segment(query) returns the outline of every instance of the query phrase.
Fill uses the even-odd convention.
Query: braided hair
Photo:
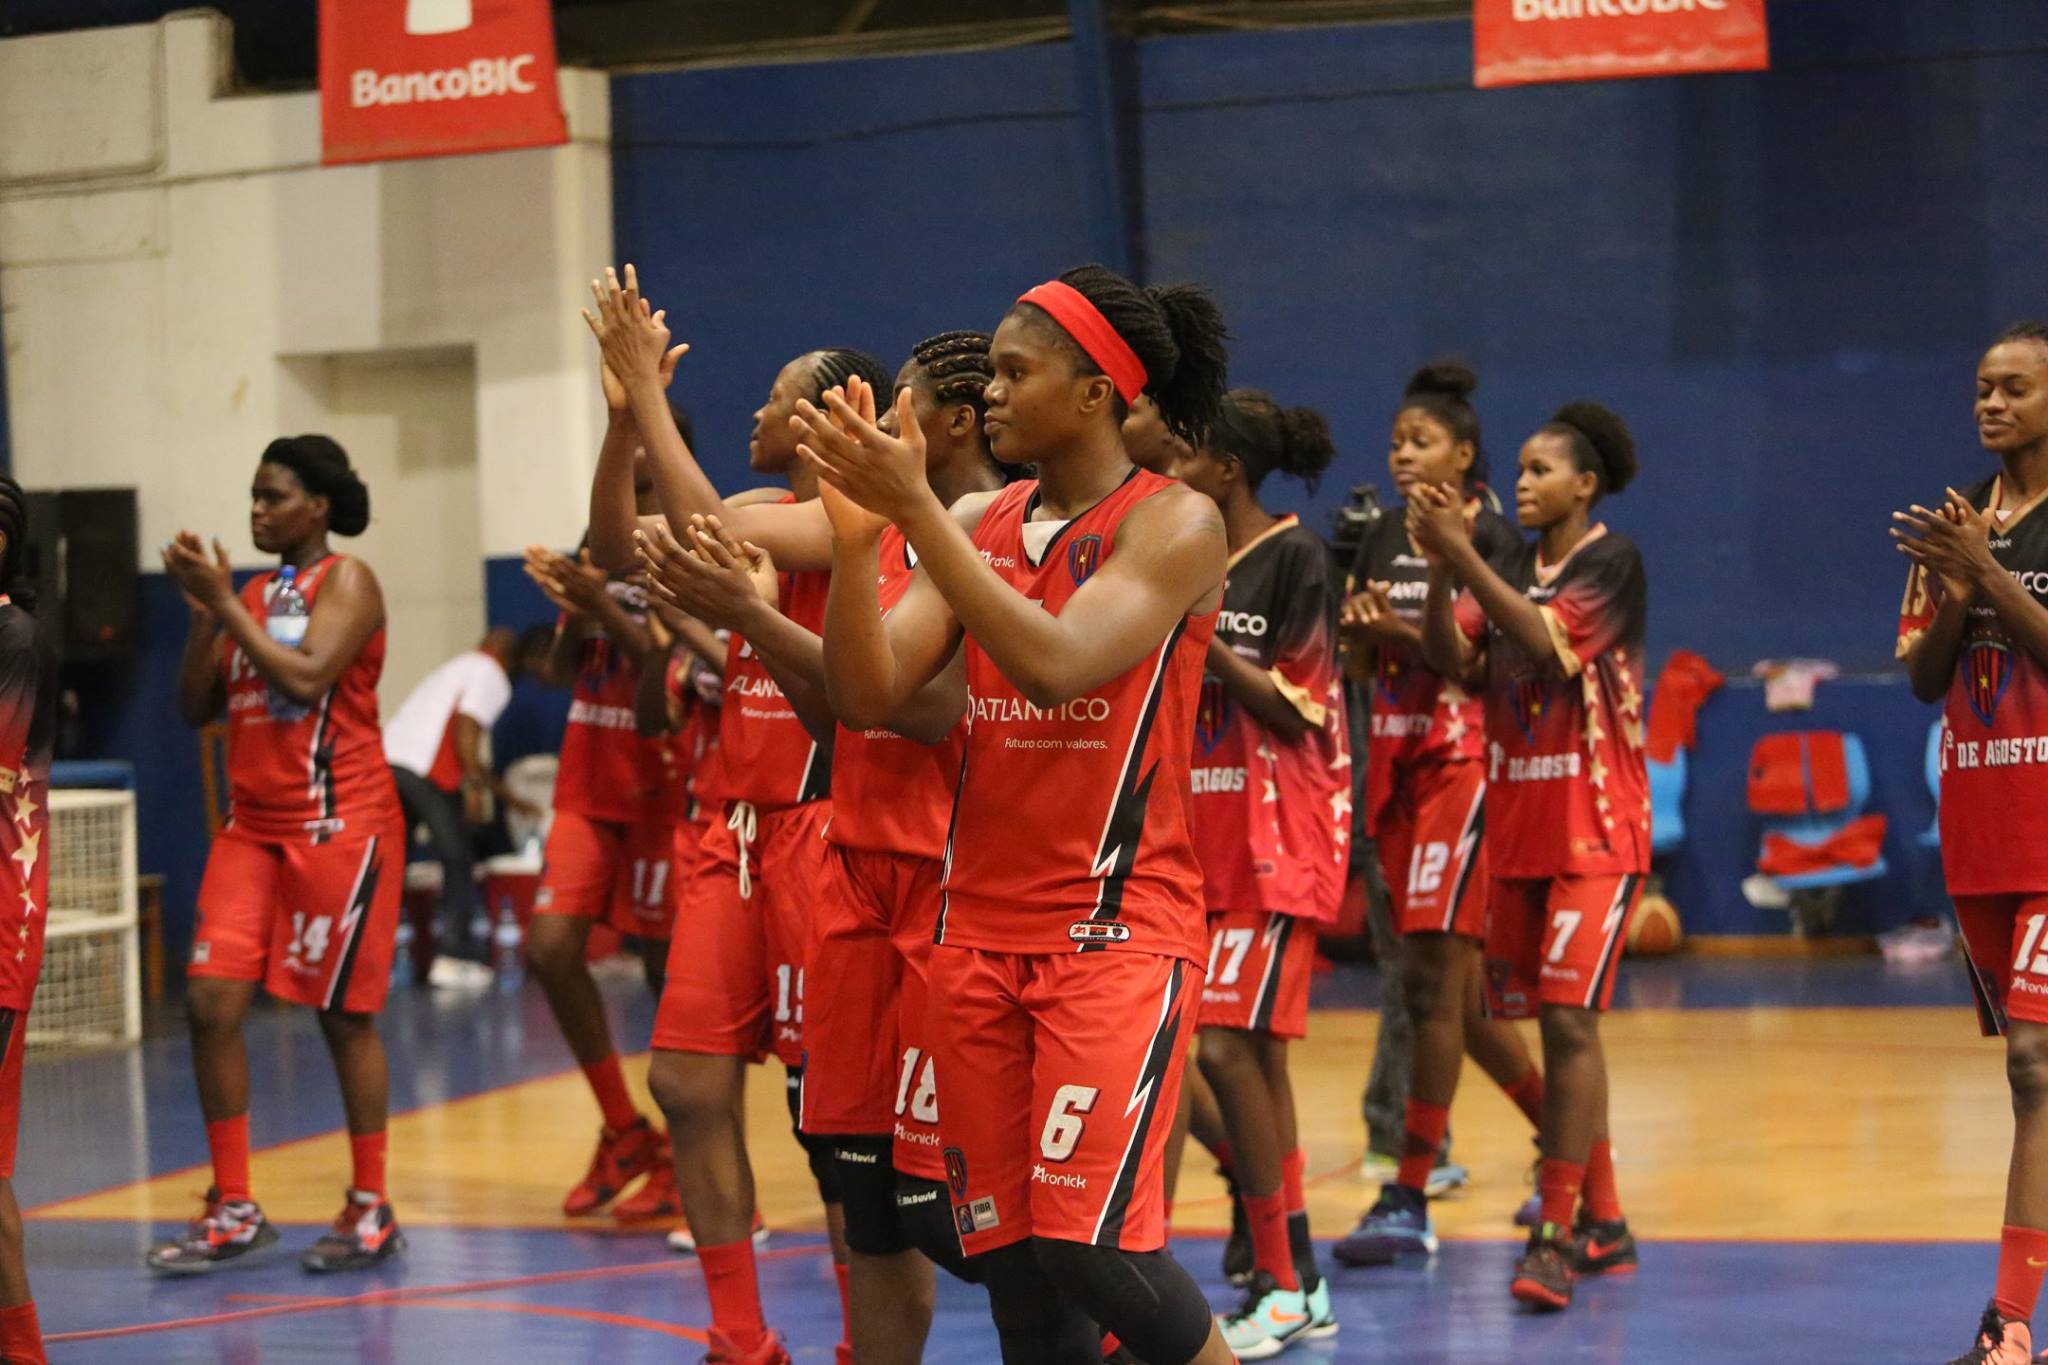
[[[809,396],[813,402],[821,402],[824,393],[833,388],[843,388],[849,378],[857,374],[879,394],[886,395],[892,391],[893,377],[876,356],[856,348],[828,348],[811,353],[815,361],[813,379],[817,390]]]
[[[1193,447],[1202,445],[1216,422],[1226,386],[1228,332],[1219,308],[1205,288],[1190,284],[1139,286],[1103,266],[1088,264],[1065,272],[1057,278],[1087,299],[1138,357],[1146,372],[1145,392],[1154,398],[1167,429]],[[1074,355],[1077,371],[1086,376],[1103,372],[1056,322],[1053,330]],[[1120,423],[1128,413],[1120,394],[1112,410]],[[1017,304],[1051,320],[1033,305]]]
[[[1423,366],[1409,380],[1404,393],[1403,410],[1419,410],[1441,424],[1450,434],[1454,444],[1469,443],[1473,450],[1473,461],[1465,475],[1468,488],[1485,483],[1486,465],[1479,415],[1469,399],[1479,383],[1477,376],[1468,366],[1454,360],[1440,360]]]
[[[1541,430],[1544,434],[1557,435],[1566,441],[1578,470],[1597,475],[1594,503],[1610,493],[1621,493],[1638,473],[1638,461],[1634,439],[1622,417],[1598,403],[1581,401],[1565,404]]]
[[[274,439],[265,449],[260,463],[275,464],[292,471],[309,494],[325,498],[329,501],[328,529],[337,536],[357,536],[367,529],[371,510],[368,489],[353,469],[345,450],[330,437],[316,433]]]
[[[1283,409],[1262,390],[1242,388],[1229,391],[1224,397],[1208,446],[1212,452],[1230,457],[1242,467],[1247,488],[1255,494],[1268,475],[1277,470],[1302,481],[1311,493],[1336,454],[1327,421],[1319,411],[1305,407]]]
[[[950,331],[937,334],[917,343],[910,357],[930,382],[937,402],[942,405],[967,404],[973,407],[978,416],[987,413],[986,388],[993,376],[993,365],[990,357],[991,335],[978,331]]]
[[[20,485],[10,476],[0,474],[0,534],[5,536],[5,550],[0,552],[0,593],[5,593],[25,608],[33,608],[33,593],[29,581],[23,573],[26,560],[26,545],[30,516],[28,499]]]

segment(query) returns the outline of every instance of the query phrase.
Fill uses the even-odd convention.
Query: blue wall
[[[1454,350],[1476,363],[1496,468],[1511,468],[1518,439],[1567,398],[1595,396],[1623,411],[1639,434],[1646,472],[1606,515],[1643,542],[1652,580],[1652,654],[1685,645],[1739,676],[1758,658],[1818,654],[1849,669],[1812,717],[1768,718],[1755,688],[1730,688],[1707,712],[1690,808],[1696,846],[1671,867],[1672,890],[1695,929],[1751,933],[1783,926],[1742,903],[1734,888],[1755,858],[1755,825],[1742,806],[1741,771],[1756,734],[1812,724],[1857,729],[1870,742],[1880,804],[1896,816],[1892,878],[1851,895],[1850,924],[1880,928],[1939,903],[1939,877],[1910,840],[1931,814],[1918,766],[1928,719],[1891,670],[1892,627],[1903,576],[1884,533],[1891,509],[1987,470],[1970,423],[1971,368],[1986,339],[2014,316],[2048,311],[2048,121],[2048,7],[2031,0],[1813,0],[1773,8],[1773,73],[1478,92],[1470,87],[1470,26],[1444,22],[1154,39],[1141,44],[1147,249],[1155,278],[1198,278],[1216,289],[1234,326],[1233,378],[1326,409],[1346,456],[1318,498],[1296,504],[1319,520],[1350,482],[1384,481],[1380,453],[1401,382],[1422,358]],[[1019,289],[1089,255],[1069,52],[1049,49],[624,77],[613,85],[617,244],[694,345],[681,382],[715,477],[741,487],[749,416],[778,364],[801,348],[851,342],[896,358],[922,333],[994,322]]]

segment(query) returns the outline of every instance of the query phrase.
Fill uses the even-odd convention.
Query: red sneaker
[[[613,1201],[624,1188],[641,1175],[647,1174],[668,1157],[667,1138],[642,1116],[631,1126],[617,1132],[602,1128],[594,1156],[585,1177],[564,1197],[563,1212],[572,1217],[594,1213]]]
[[[662,1158],[653,1168],[637,1192],[616,1201],[611,1210],[612,1216],[623,1223],[672,1218],[682,1215],[682,1206],[671,1157],[665,1150]]]
[[[760,1340],[751,1350],[741,1351],[724,1332],[714,1328],[709,1333],[709,1351],[704,1358],[704,1365],[790,1365],[790,1356],[774,1332],[765,1333]]]

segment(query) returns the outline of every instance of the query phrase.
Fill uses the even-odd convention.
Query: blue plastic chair
[[[1669,763],[1647,760],[1649,794],[1652,808],[1652,854],[1659,855],[1670,853],[1683,845],[1687,832],[1682,809],[1682,803],[1688,780],[1687,754],[1681,747]]]
[[[1844,758],[1848,788],[1848,808],[1822,816],[1766,819],[1765,830],[1797,843],[1811,846],[1826,842],[1863,814],[1871,795],[1871,777],[1867,753],[1859,736],[1843,734]],[[1810,873],[1775,878],[1788,893],[1849,885],[1883,877],[1889,869],[1882,855],[1868,867],[1839,866]]]
[[[1919,842],[1923,847],[1938,848],[1941,843],[1939,820],[1941,773],[1941,742],[1945,721],[1937,719],[1930,728],[1925,758],[1925,775],[1929,790],[1935,802],[1936,810],[1935,820],[1928,830],[1919,835]]]

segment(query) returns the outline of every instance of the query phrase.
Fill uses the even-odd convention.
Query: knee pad
[[[899,1222],[911,1244],[941,1269],[965,1283],[982,1284],[981,1258],[967,1258],[963,1253],[953,1219],[946,1186],[941,1182],[900,1174],[896,1177],[895,1204]]]
[[[998,1332],[1004,1365],[1098,1365],[1101,1360],[1101,1331],[1076,1301],[1060,1291],[1049,1277],[1028,1240],[977,1256],[989,1294],[991,1315]]]
[[[802,1068],[790,1068],[786,1073],[785,1096],[793,1134],[805,1152],[808,1165],[824,1204],[842,1204],[842,1193],[829,1138],[809,1136],[802,1132],[800,1125]]]
[[[828,1139],[843,1207],[846,1243],[852,1252],[874,1256],[898,1255],[912,1249],[914,1245],[898,1213],[895,1197],[896,1177],[891,1162],[893,1141],[889,1136],[835,1136]]]
[[[1182,1365],[1194,1359],[1205,1345],[1214,1321],[1208,1302],[1187,1274],[1164,1252],[1133,1253],[1116,1248],[1038,1238],[1032,1243],[1037,1259],[1057,1293],[1070,1297],[1147,1365]]]

